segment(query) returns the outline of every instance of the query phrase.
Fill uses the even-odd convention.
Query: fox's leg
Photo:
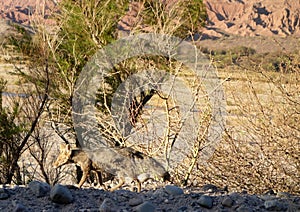
[[[91,165],[89,162],[88,164],[82,163],[84,164],[80,164],[81,169],[83,173],[80,181],[78,185],[79,188],[81,188],[81,187],[84,183],[89,175],[91,171]]]
[[[97,175],[96,175],[98,179],[97,179],[99,184],[102,186],[104,186],[102,175],[102,173],[98,171],[97,170]]]
[[[136,179],[134,180],[137,184],[137,192],[141,192],[141,184],[140,180]]]
[[[84,183],[86,180],[88,176],[88,172],[84,171],[83,170],[83,174],[81,179],[78,185],[79,188],[81,188],[81,187]]]
[[[99,186],[99,179],[98,172],[96,170],[92,169],[90,172],[90,176],[91,176],[91,173],[93,177],[92,177],[92,183],[95,187],[95,185]],[[91,177],[88,178],[90,178],[91,180]]]
[[[107,190],[107,188],[105,184],[103,182],[102,173],[99,171],[94,171],[96,172],[96,176],[98,184],[104,188],[104,190]]]
[[[125,179],[122,177],[120,177],[118,185],[117,185],[114,187],[110,189],[110,191],[114,191],[121,187],[125,182]]]

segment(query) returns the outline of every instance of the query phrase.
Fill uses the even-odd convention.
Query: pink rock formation
[[[51,14],[54,9],[56,4],[56,0],[3,0],[1,1],[0,2],[0,18],[1,18],[22,24],[29,25],[32,21],[34,17],[35,21],[38,21],[36,20],[42,21],[46,20],[47,23],[47,19]]]
[[[207,7],[208,19],[208,25],[203,31],[204,35],[215,37],[219,37],[225,33],[244,36],[254,36],[258,35],[271,36],[278,36],[282,37],[290,35],[300,36],[300,0],[203,0]],[[0,17],[24,24],[30,24],[32,17],[28,16],[31,14],[41,20],[47,19],[51,13],[58,0],[2,0],[0,3]],[[137,22],[136,16],[138,5],[137,3],[133,3],[131,11],[132,14],[127,14],[124,18],[123,26],[125,31],[126,30],[130,29],[130,26],[126,26],[126,21],[133,24]]]
[[[271,36],[275,35],[282,36],[292,35],[293,34],[299,36],[300,34],[300,1],[293,0],[266,0],[262,1],[256,0],[204,0],[207,9],[208,17],[208,25],[204,33],[210,34],[216,36],[216,31],[245,36],[253,36],[260,35]]]

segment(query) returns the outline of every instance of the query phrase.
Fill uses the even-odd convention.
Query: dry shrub
[[[293,55],[293,59],[288,66],[281,66],[278,72],[268,72],[262,69],[259,65],[255,67],[256,73],[246,69],[245,73],[239,73],[240,77],[233,82],[228,82],[225,86],[227,96],[228,108],[227,127],[224,139],[217,149],[213,157],[207,166],[198,166],[196,173],[197,177],[201,179],[201,183],[212,183],[222,186],[228,185],[231,190],[246,190],[250,192],[260,193],[265,192],[270,189],[298,194],[300,193],[300,128],[299,124],[300,114],[300,70],[298,66],[300,57]]]

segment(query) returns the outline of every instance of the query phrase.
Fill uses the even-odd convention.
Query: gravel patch
[[[300,211],[300,197],[285,193],[286,195],[277,194],[274,192],[270,194],[256,195],[247,194],[247,192],[237,193],[239,192],[231,192],[216,187],[206,190],[207,186],[201,187],[187,187],[181,188],[174,185],[160,185],[155,189],[145,189],[138,193],[123,189],[112,192],[94,188],[83,188],[79,189],[73,186],[62,185],[58,184],[52,187],[50,191],[48,186],[43,182],[36,181],[25,186],[3,186],[0,189],[0,211],[43,211],[47,212],[62,211],[99,211],[103,212],[118,211],[128,212],[132,211],[145,212],[151,212],[158,211],[162,212],[175,211],[220,211],[224,212],[229,211]],[[41,191],[44,191],[44,195],[41,195]]]

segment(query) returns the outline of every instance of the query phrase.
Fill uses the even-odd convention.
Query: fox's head
[[[68,163],[71,158],[71,154],[72,152],[70,144],[64,145],[66,144],[60,144],[60,152],[56,160],[53,164],[53,167],[56,168],[57,168]]]

